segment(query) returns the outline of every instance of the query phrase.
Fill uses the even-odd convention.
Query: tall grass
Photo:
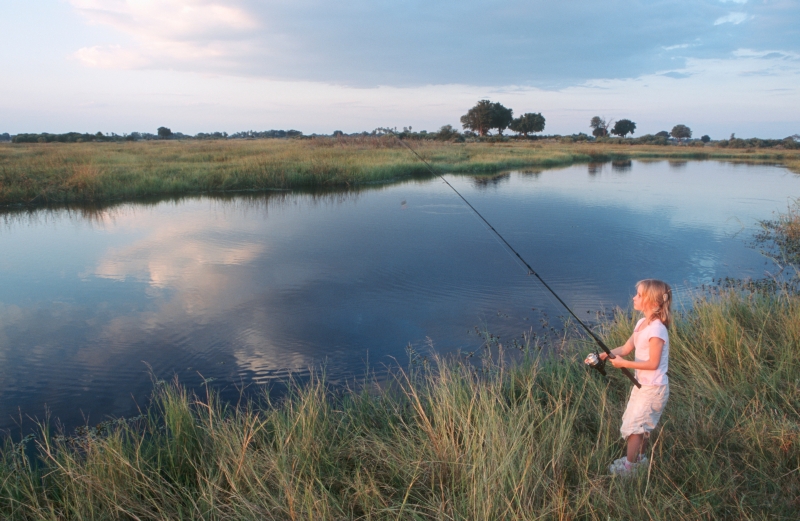
[[[293,140],[167,141],[119,143],[28,144],[0,145],[0,205],[114,201],[156,196],[241,190],[260,190],[311,187],[341,187],[430,175],[425,166],[393,138],[385,136],[381,138],[362,138]],[[460,144],[423,141],[411,143],[428,161],[446,172],[491,173],[506,169],[539,167],[543,168],[582,162],[637,158],[716,159],[778,162],[796,169],[800,162],[800,152],[788,150],[751,151],[714,148],[637,146],[603,144],[569,144],[526,142]]]
[[[191,396],[176,383],[156,383],[152,405],[143,418],[106,426],[105,432],[64,439],[43,432],[37,443],[38,463],[30,466],[17,447],[7,441],[0,467],[0,518],[13,520],[56,519],[498,519],[509,520],[556,519],[797,519],[800,497],[800,296],[731,293],[701,301],[675,322],[671,335],[671,398],[651,447],[649,468],[629,480],[608,476],[607,465],[622,453],[618,430],[628,390],[627,381],[612,369],[609,382],[587,372],[580,359],[592,347],[579,340],[565,340],[558,357],[545,356],[529,346],[515,363],[466,364],[462,359],[440,359],[397,373],[393,385],[334,393],[318,378],[278,403],[250,401],[236,406],[221,403],[213,395]],[[621,312],[601,325],[604,336],[620,345],[630,333],[635,318]]]

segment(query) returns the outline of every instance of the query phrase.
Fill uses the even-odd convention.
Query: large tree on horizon
[[[510,126],[513,120],[513,110],[504,106],[499,103],[492,103],[492,128],[496,128],[498,130],[498,134],[502,136],[503,131]]]
[[[590,121],[590,127],[593,128],[592,135],[595,137],[604,137],[608,135],[608,128],[612,121],[606,122],[605,118],[598,116],[594,116]]]
[[[674,126],[671,132],[671,136],[679,140],[680,141],[685,138],[691,138],[692,134],[691,130],[688,126],[681,124],[677,124],[679,125]]]
[[[628,133],[633,134],[635,130],[636,126],[635,122],[627,119],[621,119],[616,122],[611,132],[612,134],[617,135],[624,138]]]
[[[499,103],[494,103],[489,100],[480,100],[477,104],[468,111],[460,120],[462,124],[463,128],[477,132],[481,136],[485,136],[492,128],[497,129],[500,135],[510,125],[513,120],[513,110],[506,107]]]
[[[540,132],[544,130],[545,124],[545,119],[541,113],[526,113],[521,116],[513,120],[509,126],[511,130],[524,135],[527,138],[529,133]]]

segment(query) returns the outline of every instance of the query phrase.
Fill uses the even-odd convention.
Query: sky
[[[687,124],[696,135],[778,138],[800,133],[800,0],[559,0],[393,0],[34,0],[0,0],[0,31],[5,45],[0,55],[0,132],[154,132],[162,125],[183,133],[297,128],[305,133],[358,132],[385,126],[434,131],[446,124],[460,127],[459,118],[480,99],[490,99],[513,109],[515,115],[540,111],[546,118],[545,134],[588,132],[591,116],[636,121],[636,136],[670,129],[677,124]]]

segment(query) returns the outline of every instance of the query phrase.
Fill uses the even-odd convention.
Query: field
[[[425,166],[393,137],[385,136],[381,138],[363,138],[288,140],[170,141],[119,143],[29,144],[0,144],[0,205],[32,205],[74,203],[105,203],[143,198],[213,192],[330,187],[334,188],[386,182],[430,175]],[[634,159],[710,159],[781,164],[800,173],[800,151],[771,149],[730,149],[714,147],[664,146],[635,146],[604,144],[567,144],[539,141],[522,141],[464,144],[411,140],[410,145],[442,172],[485,174],[516,168],[545,168],[579,163]]]

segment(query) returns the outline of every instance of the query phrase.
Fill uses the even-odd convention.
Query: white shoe
[[[626,457],[619,458],[613,462],[609,468],[609,472],[613,475],[622,476],[631,476],[640,469],[646,466],[648,461],[647,457],[640,455],[638,461],[634,463],[629,462]]]

